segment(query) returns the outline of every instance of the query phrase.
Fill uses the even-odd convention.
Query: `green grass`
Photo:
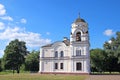
[[[11,70],[8,70],[0,72],[0,75],[12,74],[14,72]],[[20,71],[20,73],[31,73],[28,71]],[[15,72],[16,74],[16,71]]]
[[[0,80],[84,80],[89,76],[87,75],[59,75],[45,74],[40,74],[36,73],[32,74],[28,73],[21,73],[19,74],[10,74],[0,75]]]

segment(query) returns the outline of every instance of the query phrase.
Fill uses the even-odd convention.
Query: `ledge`
[[[80,72],[82,73],[75,72],[77,73],[73,72],[38,72],[41,74],[56,74],[54,75],[59,74],[63,74],[64,76],[64,74],[68,75],[66,74],[71,75],[90,75],[90,73],[86,73],[82,72],[84,73]]]

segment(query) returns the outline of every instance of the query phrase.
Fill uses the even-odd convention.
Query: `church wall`
[[[84,20],[79,17],[72,25],[70,37],[70,45],[66,45],[64,41],[58,42],[56,42],[50,45],[42,47],[40,51],[40,68],[39,72],[43,72],[46,73],[44,72],[53,73],[89,73],[90,71],[90,60],[89,55],[90,57],[89,50],[89,40],[88,31],[88,27],[87,27],[88,25]],[[63,68],[61,70],[61,63],[63,64]],[[61,53],[63,53],[63,56],[61,56]],[[57,67],[54,66],[57,65]]]
[[[44,53],[43,57],[53,57],[53,54],[52,49],[45,49],[47,48],[43,49],[43,53]]]
[[[72,72],[79,73],[88,73],[88,67],[87,69],[88,63],[87,65],[87,60],[83,59],[83,60],[78,59],[80,60],[74,60],[73,63]],[[82,65],[82,70],[76,70],[76,63],[78,63],[79,61]]]
[[[71,70],[70,65],[70,61],[68,60],[48,60],[50,61],[47,60],[43,62],[42,63],[42,72],[70,72],[70,68]],[[54,66],[55,63],[58,63],[58,69],[55,69]],[[60,69],[60,63],[63,63],[64,64],[63,69]]]

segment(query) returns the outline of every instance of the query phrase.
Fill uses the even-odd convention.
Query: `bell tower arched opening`
[[[81,32],[77,32],[76,35],[76,41],[81,41]]]

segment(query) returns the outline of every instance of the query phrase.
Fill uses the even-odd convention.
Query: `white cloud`
[[[5,26],[3,22],[0,22],[0,30],[2,30],[6,27]]]
[[[6,13],[6,9],[5,11],[4,5],[0,4],[0,16],[3,15],[7,14]]]
[[[111,44],[112,42],[112,40],[109,40],[108,43]]]
[[[13,18],[9,16],[4,16],[0,17],[0,18],[4,20],[13,21]]]
[[[104,35],[109,36],[111,36],[115,34],[115,31],[114,33],[112,29],[108,29],[104,31]]]
[[[18,39],[21,41],[25,41],[28,48],[37,48],[46,44],[52,43],[51,42],[51,40],[50,39],[42,38],[41,35],[42,34],[30,32],[25,30],[25,28],[15,27],[13,27],[20,24],[16,24],[15,20],[13,21],[13,18],[6,14],[6,10],[4,6],[5,5],[0,4],[0,21],[1,19],[0,26],[0,42],[1,40],[4,44],[3,45],[1,44],[2,47],[0,47],[1,48],[0,51],[0,56],[4,54],[4,50],[3,52],[4,48],[2,51],[2,48],[8,44],[11,40]],[[27,22],[28,21],[24,18],[23,18],[20,20],[21,21],[16,23],[22,23],[26,24]],[[1,22],[5,20],[5,23]],[[50,33],[47,33],[48,36]],[[10,21],[11,21],[13,22],[9,22]]]
[[[13,18],[9,16],[6,16],[6,10],[3,4],[0,4],[0,18],[3,20],[13,21]]]
[[[45,39],[41,38],[41,35],[37,33],[30,32],[23,30],[25,29],[21,29],[18,27],[11,28],[10,27],[6,28],[3,32],[0,33],[0,40],[6,40],[10,41],[16,39],[18,39],[26,42],[27,46],[32,47],[39,47],[46,44],[48,44],[52,41],[49,39]]]
[[[20,22],[25,24],[26,22],[27,24],[27,20],[23,18],[23,20],[22,18]]]

